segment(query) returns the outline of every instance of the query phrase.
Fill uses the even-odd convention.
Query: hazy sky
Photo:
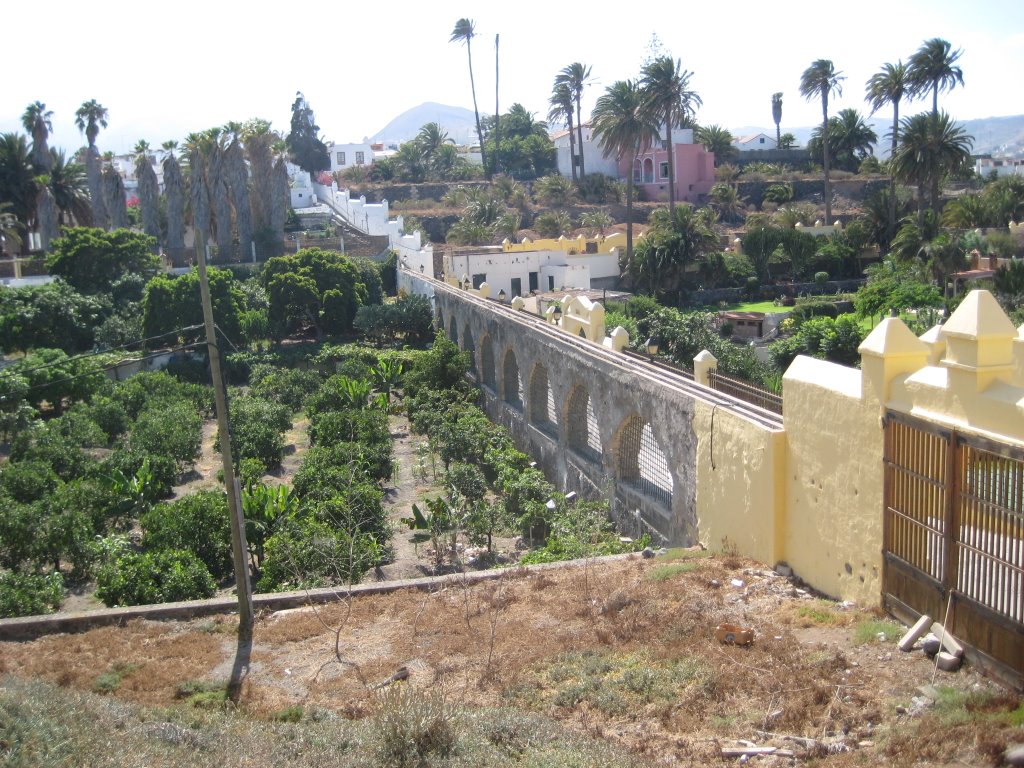
[[[74,111],[85,100],[96,99],[110,110],[110,125],[97,139],[101,150],[127,151],[142,137],[153,145],[232,120],[260,117],[287,133],[295,91],[303,91],[327,140],[358,142],[407,109],[427,101],[472,108],[465,47],[447,42],[456,20],[467,15],[477,24],[472,49],[480,112],[494,111],[494,34],[500,33],[500,98],[502,110],[517,101],[544,118],[555,73],[574,60],[591,65],[595,82],[584,95],[585,113],[611,82],[636,76],[655,32],[663,48],[694,73],[690,83],[704,100],[697,121],[733,129],[755,125],[772,127],[771,94],[783,91],[783,129],[820,123],[820,103],[806,103],[798,93],[800,73],[814,60],[828,57],[847,78],[831,112],[850,106],[864,111],[864,82],[886,62],[905,61],[926,38],[942,37],[961,49],[965,86],[940,97],[940,105],[958,119],[1024,114],[1024,3],[1019,0],[867,0],[840,6],[808,2],[656,2],[637,5],[575,2],[456,3],[449,0],[396,0],[390,3],[242,3],[231,0],[53,1],[44,3],[15,0],[5,4],[0,131],[22,130],[19,119],[28,103],[38,99],[54,112],[54,144],[73,151],[85,142],[74,126]],[[926,109],[925,101],[901,105],[904,115]]]

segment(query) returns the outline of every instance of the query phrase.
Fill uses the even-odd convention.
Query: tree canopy
[[[304,170],[313,175],[322,170],[329,170],[331,166],[330,157],[326,146],[319,136],[319,127],[316,123],[313,111],[301,92],[297,92],[292,106],[291,129],[286,138],[287,146],[292,160]]]

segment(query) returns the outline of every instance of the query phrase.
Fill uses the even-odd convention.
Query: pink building
[[[676,188],[676,202],[698,203],[701,195],[707,195],[715,182],[714,163],[714,154],[709,152],[700,144],[676,142],[672,145],[675,157],[673,172]],[[641,200],[660,201],[669,199],[668,161],[668,149],[662,142],[648,151],[640,154],[632,164],[633,180]],[[619,176],[624,179],[631,167],[628,158],[619,161]]]

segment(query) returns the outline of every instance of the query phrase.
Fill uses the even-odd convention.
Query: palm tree
[[[175,154],[177,142],[165,142],[162,146],[165,156],[162,163],[167,213],[167,227],[166,252],[174,264],[179,265],[184,260],[185,208],[185,183],[179,162]]]
[[[830,147],[830,167],[833,163],[838,169],[855,172],[862,160],[873,153],[873,147],[877,140],[877,136],[874,131],[864,120],[863,116],[853,108],[840,111],[837,115],[828,120],[828,127]],[[814,155],[823,151],[821,132],[820,128],[816,128],[807,147]]]
[[[782,92],[777,92],[772,95],[772,112],[773,120],[776,126],[777,138],[777,142],[776,147],[780,149],[781,141],[780,125],[782,117]]]
[[[51,148],[51,168],[48,175],[50,188],[58,214],[59,225],[89,225],[92,221],[92,213],[89,198],[85,168],[79,163],[73,160],[68,160],[63,150]]]
[[[242,126],[237,124],[228,124],[231,141],[223,153],[223,168],[225,180],[230,194],[230,199],[234,209],[234,218],[239,244],[239,256],[242,261],[251,258],[253,236],[252,213],[249,190],[249,170],[246,164],[240,137]]]
[[[645,282],[651,295],[659,291],[677,290],[680,284],[687,265],[694,262],[702,255],[716,250],[718,246],[718,237],[714,229],[714,211],[709,208],[697,208],[683,203],[670,210],[660,209],[653,211],[650,218],[650,229],[637,251],[637,264],[631,264],[629,274],[638,282]]]
[[[566,123],[570,142],[570,162],[573,182],[578,184],[577,166],[576,137],[573,126],[574,122],[572,91],[567,83],[561,82],[556,77],[549,103],[548,119],[553,123]]]
[[[585,171],[581,111],[581,101],[584,88],[591,78],[591,67],[578,62],[574,62],[562,69],[555,79],[555,86],[563,84],[569,88],[576,111],[577,145],[579,149],[579,164],[580,168],[579,175],[581,179],[585,177]]]
[[[53,112],[46,109],[46,105],[37,100],[28,106],[22,116],[22,123],[26,130],[32,137],[32,160],[37,170],[45,172],[50,168],[50,157],[47,144],[48,135],[52,130],[52,120]]]
[[[95,142],[101,127],[108,127],[109,111],[93,99],[82,104],[76,112],[75,124],[87,139],[87,145],[85,158],[89,192],[93,209],[93,221],[95,226],[106,227],[108,218],[101,184],[101,164]]]
[[[620,161],[626,157],[630,161],[627,173],[626,228],[627,241],[625,259],[627,264],[631,263],[633,255],[632,216],[633,186],[633,165],[640,152],[650,147],[658,136],[658,125],[644,108],[644,99],[639,85],[634,81],[617,81],[597,100],[591,119],[593,132],[605,156],[613,155]]]
[[[935,115],[924,113],[901,120],[901,142],[892,159],[892,170],[897,178],[905,183],[914,183],[918,188],[918,222],[923,222],[925,189],[931,189],[930,205],[933,211],[937,211],[940,182],[947,174],[957,171],[969,162],[973,139],[943,111]]]
[[[697,107],[702,105],[701,97],[694,91],[690,90],[689,81],[692,73],[681,68],[681,62],[666,54],[655,59],[643,67],[641,85],[644,98],[644,108],[653,122],[664,127],[668,154],[669,210],[674,207],[676,194],[674,168],[673,129],[691,124]]]
[[[932,116],[938,116],[937,101],[938,92],[952,90],[957,84],[964,86],[962,69],[954,64],[962,54],[961,48],[953,51],[949,42],[939,38],[933,38],[922,43],[921,47],[909,58],[908,75],[912,93],[915,97],[924,95],[931,91],[933,99]]]
[[[148,142],[141,140],[135,145],[135,165],[141,209],[143,231],[157,241],[154,245],[155,249],[159,247],[160,234],[159,217],[159,186],[153,166],[153,159]]]
[[[0,136],[0,199],[9,205],[9,214],[13,215],[20,224],[23,231],[28,231],[35,214],[35,204],[37,191],[29,146],[24,134],[17,133],[5,133]]]
[[[728,161],[736,154],[737,150],[733,144],[734,138],[730,131],[718,125],[698,127],[695,132],[695,139],[709,151],[715,155],[715,165]]]
[[[274,163],[273,146],[278,137],[267,120],[254,119],[248,121],[243,127],[243,141],[252,176],[252,187],[251,204],[253,224],[253,230],[261,244],[272,238],[271,212],[273,208],[273,195]]]
[[[830,60],[818,59],[801,74],[800,92],[807,102],[815,98],[820,98],[822,106],[823,118],[821,135],[823,151],[825,215],[825,226],[829,225],[831,221],[831,187],[829,173],[828,101],[832,92],[842,95],[841,80],[845,79],[835,68]]]
[[[890,159],[895,153],[898,145],[899,131],[899,106],[902,99],[908,92],[910,85],[907,67],[899,60],[895,65],[890,63],[884,64],[881,70],[870,78],[866,84],[866,99],[870,106],[873,114],[887,104],[893,104],[894,115],[891,139]],[[895,233],[896,215],[895,177],[890,168],[890,178],[889,201],[890,207],[888,239],[891,240]]]
[[[103,173],[102,180],[103,191],[110,218],[110,226],[114,229],[125,228],[129,225],[127,213],[125,187],[122,178],[114,167],[106,167]]]
[[[472,94],[478,139],[481,151],[481,158],[487,180],[490,181],[491,174],[487,163],[484,146],[484,140],[475,91],[475,82],[473,73],[471,51],[471,41],[475,34],[475,24],[471,19],[460,18],[456,23],[450,36],[449,42],[463,42],[467,49],[467,53]]]

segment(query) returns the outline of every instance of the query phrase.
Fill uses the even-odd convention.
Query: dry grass
[[[930,732],[907,737],[906,718],[896,712],[932,674],[924,656],[895,654],[890,644],[855,644],[855,629],[878,618],[797,593],[787,581],[746,560],[674,553],[664,558],[594,562],[546,572],[509,571],[501,580],[467,587],[455,577],[434,592],[408,591],[354,600],[349,617],[344,603],[260,616],[238,713],[267,722],[322,713],[363,722],[380,711],[380,695],[372,688],[406,666],[411,676],[399,688],[475,716],[513,708],[512,718],[551,717],[584,736],[600,738],[640,758],[691,762],[717,760],[720,740],[759,739],[759,731],[856,746],[860,741],[877,742],[887,758],[900,764],[918,740],[941,743],[954,754],[985,755],[1009,737],[1010,725],[972,716],[955,726],[959,735],[954,742]],[[184,684],[227,680],[235,654],[231,617],[185,623],[133,622],[123,627],[0,645],[0,665],[18,677],[42,679],[71,690],[90,691],[99,675],[121,668],[121,682],[108,696],[143,705],[184,706],[176,696]],[[727,622],[753,627],[757,638],[750,648],[720,645],[712,638],[715,625]],[[524,736],[497,725],[487,744],[517,744]],[[981,682],[970,671],[944,678],[959,686]],[[341,626],[340,664],[333,653],[334,626]],[[850,757],[833,755],[818,759],[842,762]],[[467,717],[459,717],[457,730],[463,734]]]

